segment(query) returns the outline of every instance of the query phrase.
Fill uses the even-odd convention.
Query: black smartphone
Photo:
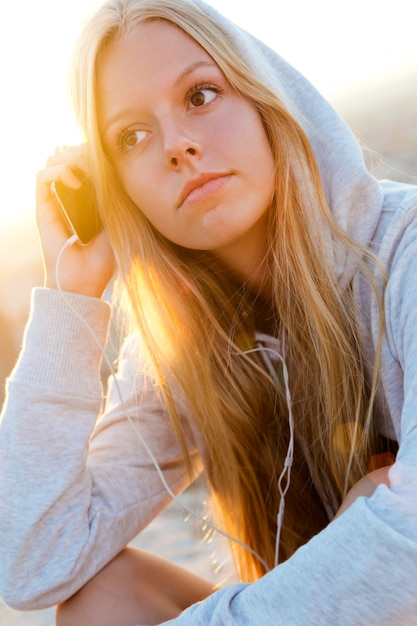
[[[81,181],[81,186],[77,189],[70,188],[66,186],[59,181],[52,181],[51,189],[57,201],[63,216],[72,234],[76,236],[79,242],[84,245],[88,244],[103,228],[102,221],[97,208],[97,202],[94,188],[90,180],[78,171],[74,173]]]

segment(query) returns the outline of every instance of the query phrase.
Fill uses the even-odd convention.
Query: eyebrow
[[[209,67],[217,67],[216,63],[212,61],[207,61],[201,60],[193,63],[184,70],[178,77],[176,81],[177,84],[181,82],[183,80],[190,74],[200,67],[208,66]]]
[[[209,61],[201,60],[193,63],[182,71],[176,79],[174,84],[178,85],[191,74],[196,70],[202,67],[217,67],[217,64],[213,61]],[[121,118],[122,118],[128,113],[130,113],[130,110],[123,110],[118,112],[107,120],[104,127],[102,131],[104,135],[108,132],[109,128]]]

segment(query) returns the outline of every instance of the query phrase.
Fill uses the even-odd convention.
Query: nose
[[[184,149],[180,151],[178,156],[174,156],[172,155],[168,156],[169,163],[172,167],[177,169],[180,165],[182,161],[184,161],[188,158],[197,156],[197,152],[196,148],[192,147],[185,147],[184,145]]]
[[[202,154],[202,150],[200,142],[196,139],[190,136],[191,134],[187,129],[170,123],[169,127],[165,126],[164,131],[164,149],[166,162],[169,168],[179,169],[187,162],[200,159]]]

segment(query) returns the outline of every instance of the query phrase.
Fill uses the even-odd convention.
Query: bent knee
[[[129,626],[136,622],[128,621],[123,621],[124,602],[127,612],[129,596],[133,594],[136,582],[132,569],[133,563],[128,564],[131,560],[128,548],[126,548],[101,570],[78,591],[70,598],[56,607],[56,626],[113,626],[117,624]]]
[[[158,624],[176,617],[191,604],[203,599],[215,590],[212,583],[200,578],[178,566],[155,555],[133,548],[127,547],[118,555],[72,597],[58,606],[56,612],[56,626],[130,626],[141,623],[150,624]]]

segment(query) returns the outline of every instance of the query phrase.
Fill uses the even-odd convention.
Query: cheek
[[[273,159],[271,147],[261,120],[260,120],[257,115],[256,120],[253,120],[251,125],[248,125],[249,132],[247,138],[247,145],[251,146],[252,158],[259,163],[259,168],[268,166],[270,170],[273,166]]]
[[[146,216],[152,221],[152,216],[155,210],[155,207],[159,205],[158,198],[161,194],[158,194],[159,185],[156,179],[155,172],[147,166],[139,168],[133,164],[130,166],[119,167],[117,171],[120,182],[125,191],[131,199]]]
[[[118,169],[118,173],[119,179],[125,191],[136,204],[138,204],[138,200],[142,195],[147,194],[145,183],[146,179],[142,176],[141,172],[137,171],[137,168],[130,166],[125,166]]]
[[[216,136],[222,144],[244,168],[253,171],[254,177],[258,177],[261,171],[263,175],[262,178],[273,170],[273,160],[270,145],[264,127],[257,111],[249,103],[241,103],[239,107],[236,107],[230,111],[227,117],[223,122],[216,130]]]

